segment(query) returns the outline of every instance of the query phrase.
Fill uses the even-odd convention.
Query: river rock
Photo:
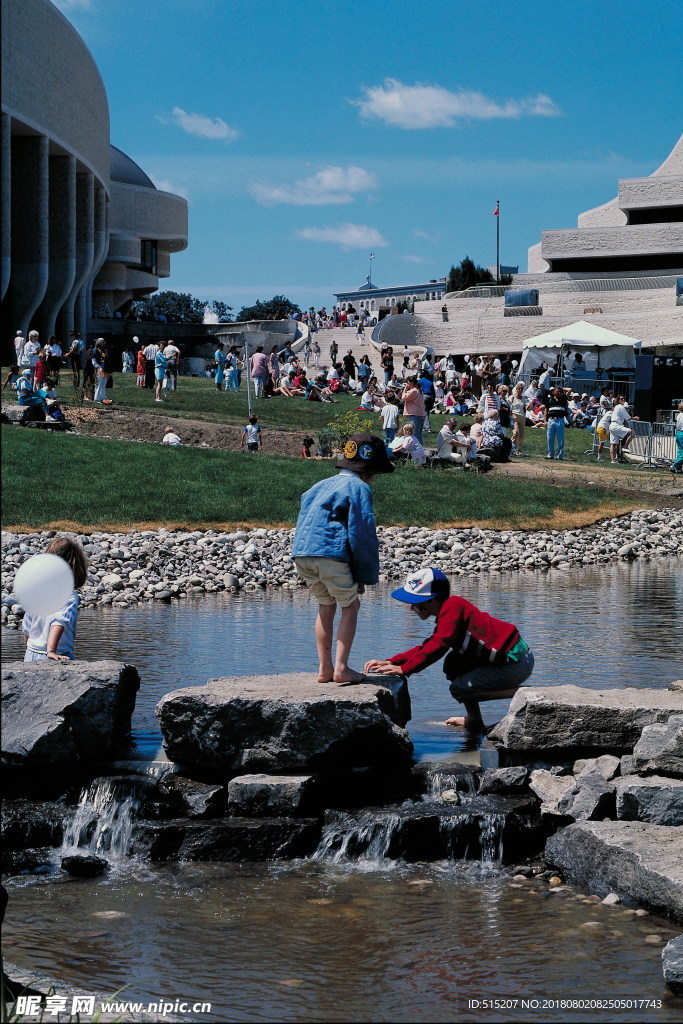
[[[4,800],[0,820],[0,830],[1,844],[3,852],[27,849],[31,847],[57,846],[61,843],[65,826],[72,814],[72,809],[63,803],[51,801],[35,801],[20,799],[16,800]]]
[[[673,992],[679,995],[683,995],[683,935],[679,935],[669,941],[662,951],[662,966],[665,982]]]
[[[490,769],[483,773],[479,787],[479,793],[483,795],[490,793],[497,793],[518,792],[526,786],[529,773],[527,768],[521,766],[498,769]]]
[[[278,776],[262,774],[241,775],[232,779],[228,785],[229,813],[240,816],[255,817],[276,817],[300,816],[310,812],[312,807],[312,795],[315,788],[316,777],[311,775],[300,775]]]
[[[577,748],[613,752],[631,752],[646,725],[667,722],[672,715],[683,714],[683,695],[667,690],[635,688],[592,690],[572,685],[543,688],[521,687],[512,699],[508,712],[489,734],[489,738],[508,750],[521,751],[557,749],[567,751]]]
[[[141,822],[135,827],[132,854],[145,854],[152,861],[189,860],[226,862],[237,861],[260,861],[305,857],[311,855],[317,847],[321,836],[321,825],[317,820],[305,818],[259,818],[231,817],[212,821],[189,821],[182,819],[159,822]]]
[[[614,891],[624,900],[643,905],[658,913],[668,914],[683,921],[683,861],[680,852],[683,847],[683,827],[670,827],[639,822],[611,821],[583,821],[568,826],[551,837],[546,844],[544,859],[561,870],[568,881],[602,897]]]
[[[574,763],[573,774],[578,778],[587,773],[599,772],[607,782],[612,779],[619,773],[621,763],[619,758],[612,755],[604,755],[591,759],[579,759]]]
[[[103,874],[108,870],[109,866],[106,860],[97,856],[79,855],[71,855],[61,859],[61,868],[73,877],[84,878],[92,878]]]
[[[227,806],[227,793],[224,786],[199,782],[171,772],[166,774],[158,783],[157,788],[162,797],[167,798],[177,806],[179,812],[190,818],[198,819],[215,817],[224,813]]]
[[[574,785],[575,781],[572,776],[558,775],[545,769],[538,769],[531,772],[529,776],[529,788],[541,799],[541,812],[545,814],[560,814],[559,802]]]
[[[166,694],[156,708],[168,758],[178,763],[235,775],[255,772],[280,773],[313,770],[339,770],[351,767],[405,763],[412,752],[412,744],[404,727],[409,701],[406,680],[399,676],[384,676],[366,683],[345,685],[317,682],[314,674],[294,673],[275,676],[250,676],[209,680],[204,687],[189,687]]]
[[[112,757],[120,743],[130,733],[132,713],[140,680],[135,667],[112,661],[88,662],[9,662],[2,666],[2,757],[5,764],[28,766],[72,766],[76,763]]]
[[[634,764],[638,772],[654,772],[683,777],[683,714],[670,715],[667,722],[653,724],[645,727],[633,750]]]
[[[655,824],[677,826],[683,825],[683,780],[654,776],[642,778],[635,775],[616,781],[616,811],[618,819],[643,821]]]
[[[558,801],[558,812],[576,820],[597,820],[607,817],[613,816],[615,804],[615,785],[608,783],[600,770],[595,769],[591,771],[584,771]],[[618,763],[619,759],[613,758]]]

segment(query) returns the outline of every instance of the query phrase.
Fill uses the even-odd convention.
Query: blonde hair
[[[414,426],[412,422],[404,423],[403,429],[403,433],[414,434]]]

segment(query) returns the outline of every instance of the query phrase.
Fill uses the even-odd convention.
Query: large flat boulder
[[[585,750],[632,751],[645,727],[657,723],[666,723],[671,716],[683,713],[683,693],[668,690],[628,688],[596,690],[570,685],[544,688],[522,687],[513,698],[508,712],[488,736],[505,748],[518,751],[541,750]]]
[[[614,891],[625,901],[644,905],[657,912],[669,914],[678,920],[683,920],[683,827],[671,827],[639,822],[581,821],[562,829],[546,842],[545,860],[559,868],[570,882],[577,884],[602,897]]]
[[[105,759],[115,754],[120,743],[128,735],[140,681],[136,668],[115,661],[69,662],[42,661],[38,662],[10,662],[2,666],[2,759],[5,764],[32,767],[71,767],[82,762]]]
[[[165,695],[156,708],[168,758],[180,764],[226,774],[273,773],[344,769],[406,762],[414,749],[404,726],[409,705],[407,685],[403,676],[375,677],[372,681],[359,684],[318,683],[314,674],[295,673],[271,676],[249,676],[209,680],[205,686],[180,689]]]
[[[634,820],[650,822],[654,824],[679,826],[683,825],[683,780],[656,776],[639,777],[635,774],[616,781],[616,809],[617,817],[622,820]],[[681,856],[683,860],[683,850]]]

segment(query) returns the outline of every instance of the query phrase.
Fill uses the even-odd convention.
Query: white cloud
[[[239,132],[230,126],[220,117],[212,118],[196,113],[189,113],[178,107],[174,107],[172,113],[175,124],[188,134],[210,139],[220,139],[228,141],[232,141],[238,137]]]
[[[411,129],[453,126],[457,120],[468,119],[518,118],[524,116],[556,116],[560,111],[549,96],[544,94],[517,100],[511,99],[500,104],[480,92],[463,90],[452,92],[442,87],[424,84],[406,85],[395,79],[387,78],[382,85],[364,88],[364,99],[352,101],[359,109],[362,117],[368,119],[376,118],[396,127]]]
[[[414,233],[415,237],[426,240],[434,244],[438,243],[438,238],[434,235],[420,229],[415,229],[413,233]]]
[[[420,256],[409,254],[399,257],[406,262],[418,264],[424,262],[424,258]]]
[[[188,189],[181,185],[175,185],[171,180],[153,177],[154,184],[158,190],[181,196],[186,199],[190,199],[190,194]]]
[[[368,226],[349,223],[344,223],[335,227],[317,228],[304,228],[296,231],[296,237],[305,241],[328,242],[335,243],[345,249],[357,248],[382,247],[389,245],[379,231]]]
[[[273,204],[282,203],[294,205],[337,205],[352,202],[355,196],[370,191],[376,187],[376,178],[362,167],[352,166],[345,168],[338,166],[325,166],[311,177],[297,181],[293,185],[271,186],[255,183],[249,185],[249,190],[256,200],[263,204]]]

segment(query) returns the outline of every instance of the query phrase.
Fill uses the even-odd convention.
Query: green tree
[[[197,323],[203,322],[205,307],[205,302],[194,297],[188,293],[180,293],[172,291],[161,291],[154,294],[145,300],[133,303],[132,307],[134,312],[139,315],[152,317],[165,316],[170,322]]]
[[[217,315],[219,322],[225,323],[226,322],[231,322],[231,318],[230,313],[233,307],[230,306],[223,301],[219,300],[213,300],[211,304],[213,312]]]
[[[238,322],[253,320],[278,320],[285,319],[292,313],[300,315],[302,310],[283,295],[276,295],[271,300],[265,301],[258,300],[253,306],[242,307],[236,318]]]
[[[490,282],[494,281],[493,275],[485,268],[476,265],[467,255],[458,266],[452,266],[447,279],[447,292],[461,291],[480,283]]]

